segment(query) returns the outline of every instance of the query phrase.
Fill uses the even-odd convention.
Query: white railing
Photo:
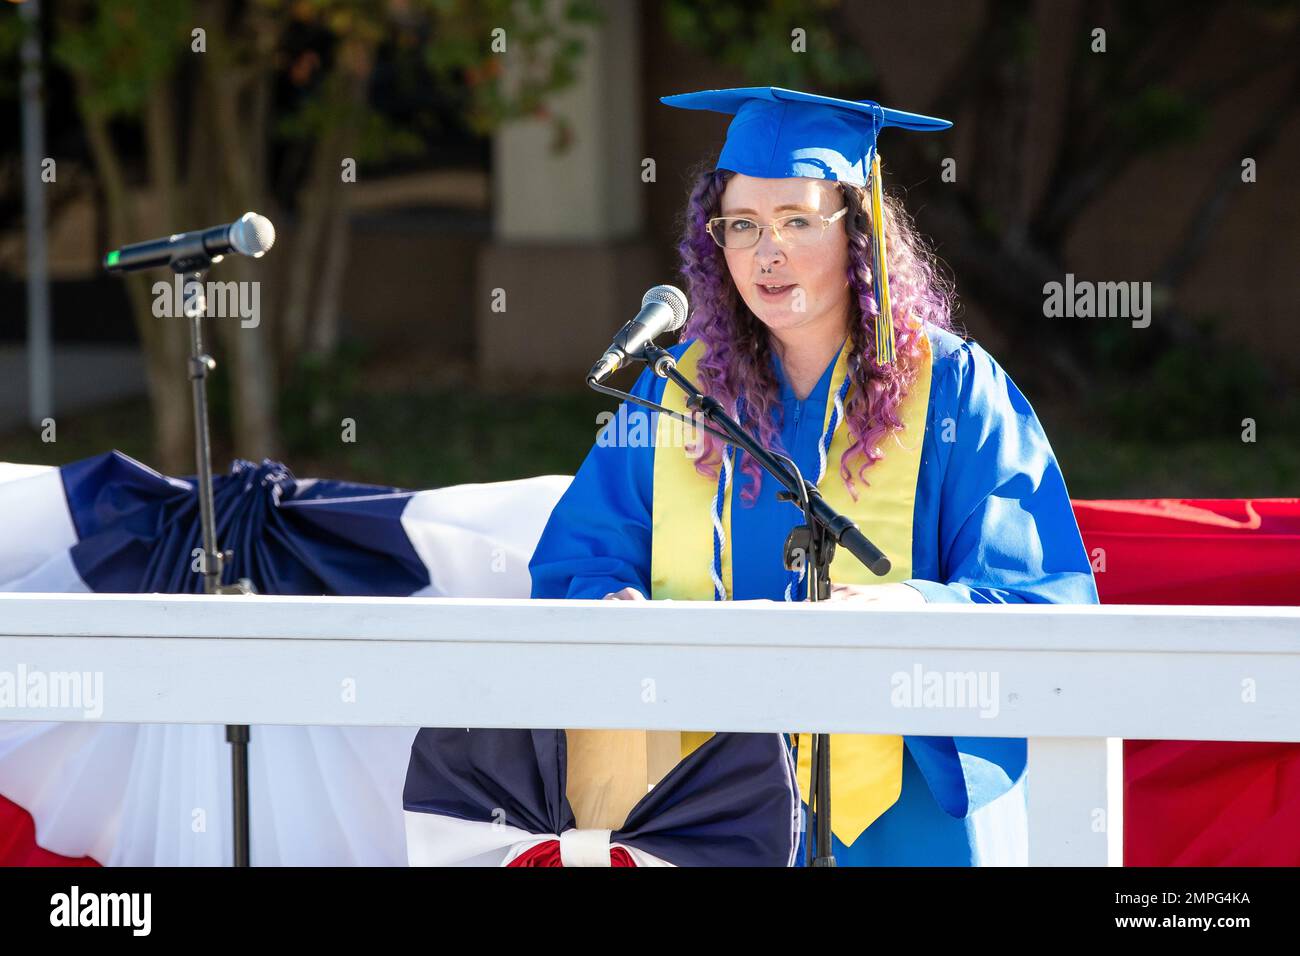
[[[1300,607],[936,606],[894,611],[834,603],[817,607],[768,603],[542,601],[479,599],[0,594],[0,670],[102,673],[104,722],[674,729],[853,732],[1029,738],[1030,854],[1035,865],[1118,865],[1122,857],[1121,738],[1300,741]],[[82,720],[81,710],[9,706],[0,719]]]

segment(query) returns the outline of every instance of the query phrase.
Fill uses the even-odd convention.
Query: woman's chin
[[[795,313],[787,308],[773,308],[769,305],[759,303],[759,309],[751,305],[750,310],[769,331],[781,331],[799,326],[807,318],[806,314]]]

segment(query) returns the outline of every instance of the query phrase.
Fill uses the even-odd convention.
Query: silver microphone
[[[218,260],[222,256],[232,254],[261,258],[273,245],[276,239],[274,225],[265,217],[250,211],[236,221],[207,229],[177,234],[154,240],[134,244],[109,252],[103,263],[108,272],[115,273],[168,266],[178,262]]]
[[[684,292],[671,285],[659,285],[649,290],[643,298],[640,313],[620,330],[610,347],[590,371],[587,378],[588,384],[599,384],[629,361],[644,358],[644,348],[662,333],[678,330],[685,324],[688,312],[688,304]]]

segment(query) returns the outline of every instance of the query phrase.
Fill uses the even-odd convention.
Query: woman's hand
[[[879,585],[837,584],[831,583],[830,601],[847,601],[857,603],[867,603],[895,607],[925,605],[926,601],[920,591],[902,583],[895,583]]]
[[[619,591],[609,593],[604,596],[603,600],[637,600],[644,601],[648,599],[639,591],[631,587],[625,587]]]

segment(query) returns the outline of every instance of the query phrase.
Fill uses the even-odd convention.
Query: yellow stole
[[[916,381],[899,408],[904,427],[883,439],[884,457],[868,469],[869,489],[855,479],[859,498],[855,503],[839,473],[840,458],[851,442],[848,426],[841,420],[833,435],[820,488],[827,504],[852,518],[893,563],[889,574],[877,578],[846,550],[838,547],[831,565],[831,580],[838,583],[879,584],[904,581],[912,576],[911,564],[914,506],[929,399],[932,363],[928,335],[919,336],[922,353]],[[712,600],[714,591],[711,575],[713,556],[712,507],[718,481],[699,474],[681,444],[682,425],[667,415],[659,415],[654,466],[651,599]],[[846,847],[898,799],[901,789],[903,739],[893,735],[831,734],[833,832]],[[729,486],[722,505],[722,524],[726,534],[721,553],[721,575],[727,596],[734,595],[730,522],[732,493]],[[834,400],[848,373],[848,341],[835,362],[821,432],[828,428]],[[805,797],[811,790],[810,734],[799,734],[798,777]],[[704,345],[696,340],[678,360],[679,371],[694,381]],[[670,382],[660,404],[689,416],[683,392]],[[712,732],[682,732],[683,758],[712,736]]]

